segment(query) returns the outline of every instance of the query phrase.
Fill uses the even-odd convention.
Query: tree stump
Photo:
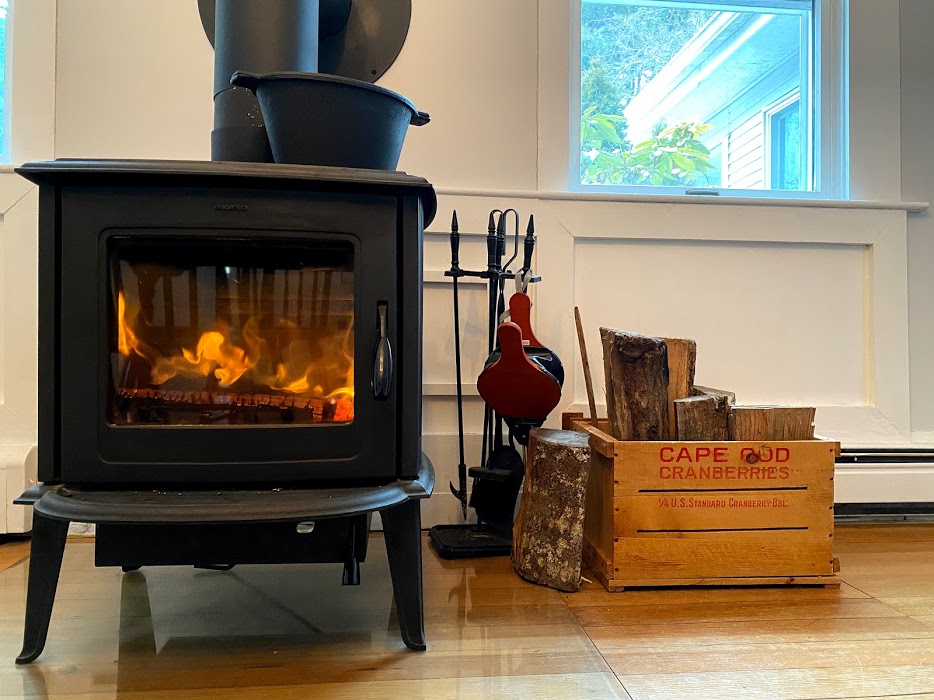
[[[589,474],[590,452],[588,435],[575,432],[535,428],[531,433],[524,485],[518,514],[513,530],[512,565],[521,578],[567,592],[574,592],[580,589],[586,491]]]
[[[604,356],[609,433],[619,441],[667,441],[670,436],[669,428],[668,387],[669,382],[667,348],[665,341],[661,339],[637,335],[601,327]]]

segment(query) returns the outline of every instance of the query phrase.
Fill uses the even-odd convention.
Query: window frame
[[[801,110],[800,92],[791,92],[766,107],[762,113],[765,140],[764,147],[764,178],[766,182],[766,189],[772,189],[775,174],[776,158],[776,121],[780,119],[793,107],[797,106],[800,116]],[[800,142],[798,147],[806,147],[806,131],[799,128]],[[775,187],[778,191],[787,192],[793,192],[796,190],[783,190]],[[809,173],[807,169],[803,172],[798,174],[808,176]]]
[[[730,198],[842,200],[849,198],[848,145],[849,124],[848,95],[848,45],[847,38],[848,0],[814,0],[810,26],[802,28],[802,39],[811,45],[809,64],[802,71],[801,108],[801,115],[809,114],[801,137],[811,144],[818,137],[818,149],[806,149],[809,177],[820,186],[808,191],[757,189],[730,189],[722,187],[702,187],[694,188],[641,185],[596,185],[580,183],[581,15],[583,0],[568,0],[571,18],[569,37],[569,141],[565,190],[571,193],[680,196],[687,195]],[[766,9],[787,3],[789,11],[797,4],[796,0],[727,0],[723,3],[700,0],[652,0],[651,5],[662,7],[682,7],[689,4],[692,9],[747,10],[757,7]],[[632,0],[593,0],[610,4],[631,4]],[[818,76],[815,66],[821,67]]]

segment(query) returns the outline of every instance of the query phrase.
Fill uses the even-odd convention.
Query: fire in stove
[[[354,419],[354,323],[352,272],[338,269],[269,270],[211,266],[186,270],[174,265],[124,262],[118,265],[115,277],[112,423],[119,424],[195,424],[200,425],[292,423],[348,423]]]

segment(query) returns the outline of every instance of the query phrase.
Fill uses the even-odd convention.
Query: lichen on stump
[[[585,503],[590,460],[590,451],[587,434],[559,430],[537,429],[532,431],[529,445],[526,473],[519,511],[513,531],[512,564],[517,573],[527,580],[567,592],[577,591],[580,587]]]

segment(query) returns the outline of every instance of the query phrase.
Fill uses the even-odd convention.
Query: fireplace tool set
[[[536,242],[534,216],[530,216],[524,237],[522,263],[518,270],[512,267],[519,257],[520,239],[520,216],[515,209],[493,210],[489,216],[487,236],[487,269],[468,270],[461,267],[459,258],[460,234],[456,211],[452,215],[451,236],[451,267],[444,275],[452,278],[459,452],[458,485],[450,484],[450,490],[459,500],[466,520],[468,504],[477,515],[477,525],[435,526],[428,532],[435,549],[445,558],[505,555],[511,551],[511,533],[516,502],[524,474],[524,460],[515,444],[527,445],[531,429],[540,426],[559,402],[565,372],[558,356],[537,339],[531,327],[531,300],[527,293],[528,285],[542,281],[532,273],[532,258]],[[488,357],[477,380],[478,392],[485,403],[482,436],[481,464],[468,470],[466,466],[460,331],[459,279],[467,277],[483,279],[488,281]],[[514,279],[516,292],[506,301],[506,285]],[[506,261],[508,237],[513,237],[512,256]],[[474,480],[469,498],[467,484],[468,475]],[[506,234],[511,221],[514,225],[511,236]],[[504,441],[504,426],[508,431],[508,441]]]
[[[381,515],[401,638],[413,651],[426,649],[422,593],[420,501],[432,493],[435,471],[421,449],[422,242],[438,206],[429,181],[396,170],[407,130],[430,121],[406,97],[372,84],[392,65],[408,35],[412,0],[197,0],[206,35],[215,48],[213,161],[60,160],[25,164],[16,171],[39,186],[39,483],[15,501],[33,508],[33,531],[23,648],[17,663],[35,661],[45,646],[69,522],[95,523],[95,566],[120,566],[144,586],[145,566],[186,565],[218,570],[241,564],[343,563],[343,584],[358,584],[374,512]]]

